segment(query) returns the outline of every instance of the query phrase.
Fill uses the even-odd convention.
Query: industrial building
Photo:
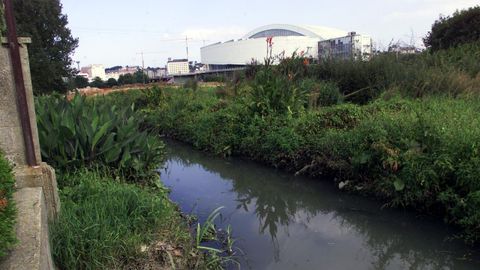
[[[169,59],[167,63],[166,69],[168,75],[174,75],[189,74],[190,70],[189,63],[187,59]]]
[[[230,68],[241,67],[253,61],[263,62],[266,57],[270,55],[270,50],[272,56],[290,56],[295,52],[299,53],[303,52],[305,56],[315,59],[319,59],[319,42],[336,38],[341,37],[349,36],[347,31],[340,30],[321,26],[299,26],[284,24],[273,24],[260,27],[251,31],[241,38],[237,40],[233,40],[215,43],[201,48],[201,63],[208,65],[208,70],[216,70]],[[272,45],[270,49],[265,39],[272,37]],[[362,36],[355,34],[355,41],[359,38],[363,41],[366,40]]]
[[[331,59],[331,58],[347,60],[353,59],[354,60],[369,60],[372,55],[372,39],[369,37],[360,35],[355,32],[350,32],[347,36],[335,38],[327,40],[320,41],[318,44],[318,54],[320,59]]]

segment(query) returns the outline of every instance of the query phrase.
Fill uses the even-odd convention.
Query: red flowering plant
[[[273,37],[271,36],[266,38],[267,47],[267,51],[265,63],[266,65],[273,64],[274,60],[273,53]]]
[[[305,57],[305,54],[302,50],[300,53],[294,52],[291,57],[286,57],[282,59],[279,59],[278,70],[287,77],[291,80],[296,81],[303,78],[307,75],[309,63],[310,63],[309,59]]]

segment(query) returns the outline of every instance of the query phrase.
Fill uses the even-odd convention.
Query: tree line
[[[91,82],[85,77],[78,75],[76,75],[68,79],[66,89],[71,90],[79,88],[84,88],[88,86],[92,87],[101,88],[110,88],[116,86],[130,84],[148,82],[148,77],[143,71],[139,70],[132,74],[129,73],[120,75],[118,79],[112,78],[106,79],[108,80],[103,80],[99,77],[95,77]]]

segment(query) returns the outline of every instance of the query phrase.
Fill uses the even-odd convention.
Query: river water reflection
[[[221,226],[232,223],[234,236],[238,241],[238,245],[246,254],[245,258],[241,259],[242,269],[480,269],[480,258],[477,252],[456,241],[445,241],[453,233],[441,223],[400,210],[382,209],[380,203],[367,198],[345,194],[335,189],[329,181],[316,181],[294,176],[251,162],[238,159],[224,159],[213,157],[176,142],[168,142],[168,159],[165,166],[161,171],[162,181],[172,190],[171,199],[178,203],[183,212],[197,214],[202,222],[215,207],[223,206]]]

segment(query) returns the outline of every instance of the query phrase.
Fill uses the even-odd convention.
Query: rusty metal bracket
[[[28,108],[27,98],[21,59],[14,14],[12,0],[4,0],[5,15],[7,30],[7,36],[14,79],[17,96],[17,105],[20,117],[24,140],[25,146],[27,164],[30,166],[37,166],[38,164],[36,159],[35,150],[30,119]]]

